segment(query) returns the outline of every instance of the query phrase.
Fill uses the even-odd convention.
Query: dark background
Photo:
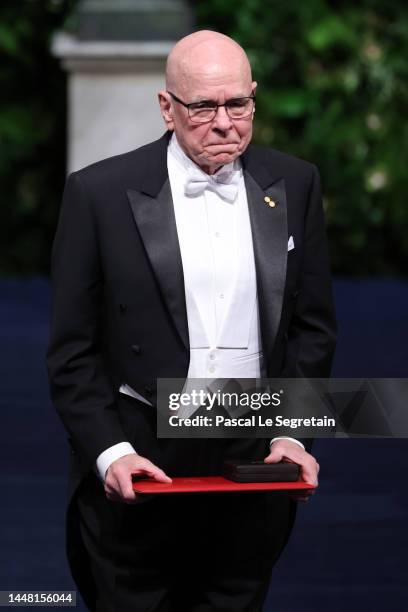
[[[408,157],[408,5],[402,0],[372,0],[332,2],[325,0],[294,1],[242,0],[238,6],[234,0],[206,0],[192,3],[197,28],[207,27],[227,33],[240,42],[248,52],[258,84],[254,140],[314,162],[321,171],[331,250],[333,273],[344,275],[406,275],[408,256],[408,222],[406,161]],[[58,61],[49,52],[52,33],[63,27],[76,31],[76,19],[69,16],[78,4],[76,0],[4,0],[0,5],[0,192],[0,239],[7,247],[0,254],[0,274],[48,274],[49,251],[54,231],[65,174],[66,79]]]
[[[408,209],[407,204],[408,10],[405,2],[310,0],[306,3],[244,0],[238,5],[230,0],[210,0],[194,3],[197,27],[212,27],[233,36],[248,50],[258,84],[255,140],[315,162],[322,173],[339,327],[339,342],[333,374],[346,377],[407,377],[408,339],[408,283],[406,279],[408,248]],[[0,6],[0,239],[0,343],[1,417],[0,589],[34,589],[65,590],[73,588],[65,560],[63,524],[67,449],[66,436],[49,402],[44,362],[48,330],[49,286],[49,255],[65,176],[66,84],[65,74],[49,51],[51,34],[64,25],[75,29],[75,20],[67,20],[76,1],[4,1]],[[319,493],[307,504],[301,506],[295,532],[275,572],[266,612],[314,612],[371,611],[403,612],[408,594],[408,496],[406,485],[408,446],[406,440],[336,440],[316,442],[314,451],[322,467]]]

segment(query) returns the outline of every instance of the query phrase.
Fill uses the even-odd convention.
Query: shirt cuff
[[[305,450],[305,448],[303,444],[298,440],[290,437],[280,436],[282,437],[276,437],[271,440],[270,445],[271,446],[275,441],[283,439],[285,440],[289,440],[297,444],[304,450]]]
[[[101,453],[96,460],[96,464],[98,475],[104,483],[105,479],[106,472],[111,464],[116,460],[126,455],[131,454],[137,454],[135,450],[131,444],[127,442],[121,442],[110,447]]]

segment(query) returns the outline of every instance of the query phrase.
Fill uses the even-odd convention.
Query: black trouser
[[[260,611],[268,589],[272,567],[288,536],[293,518],[293,508],[289,498],[263,493],[194,494],[159,496],[134,506],[106,501],[101,482],[91,475],[81,488],[75,501],[79,514],[81,535],[88,555],[96,588],[96,603],[89,608],[98,612],[251,612]]]

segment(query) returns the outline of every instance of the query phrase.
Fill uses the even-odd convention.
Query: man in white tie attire
[[[299,464],[303,480],[317,484],[319,467],[307,442],[287,437],[271,440],[158,440],[155,433],[156,378],[195,378],[328,377],[335,343],[335,325],[318,173],[315,166],[279,152],[250,145],[255,107],[256,86],[245,51],[228,36],[203,30],[178,41],[167,59],[166,88],[159,93],[160,108],[168,131],[157,143],[93,165],[69,176],[53,252],[53,312],[48,362],[53,400],[68,431],[72,450],[71,495],[68,516],[68,552],[75,579],[90,610],[222,611],[260,610],[267,592],[272,566],[287,541],[294,518],[295,504],[287,498],[276,499],[266,495],[166,497],[141,503],[132,488],[132,473],[169,483],[172,476],[218,474],[225,458],[262,459],[270,463],[286,460]]]

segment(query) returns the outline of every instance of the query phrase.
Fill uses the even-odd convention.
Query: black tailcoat
[[[172,474],[182,473],[191,449],[186,441],[158,444],[154,430],[154,409],[135,401],[122,401],[117,389],[125,382],[155,405],[157,377],[186,378],[189,365],[189,340],[182,265],[167,168],[168,133],[161,139],[131,152],[99,162],[71,175],[67,182],[52,257],[53,300],[50,344],[47,358],[53,402],[68,432],[72,450],[71,494],[94,467],[97,456],[108,447],[127,439],[141,453]],[[274,150],[250,145],[242,157],[253,241],[263,351],[269,377],[325,377],[329,375],[335,340],[335,323],[330,282],[328,257],[318,172],[312,164]],[[288,252],[288,239],[292,235],[296,247]],[[271,208],[264,200],[267,195],[277,204]],[[266,456],[266,440],[259,454]]]

